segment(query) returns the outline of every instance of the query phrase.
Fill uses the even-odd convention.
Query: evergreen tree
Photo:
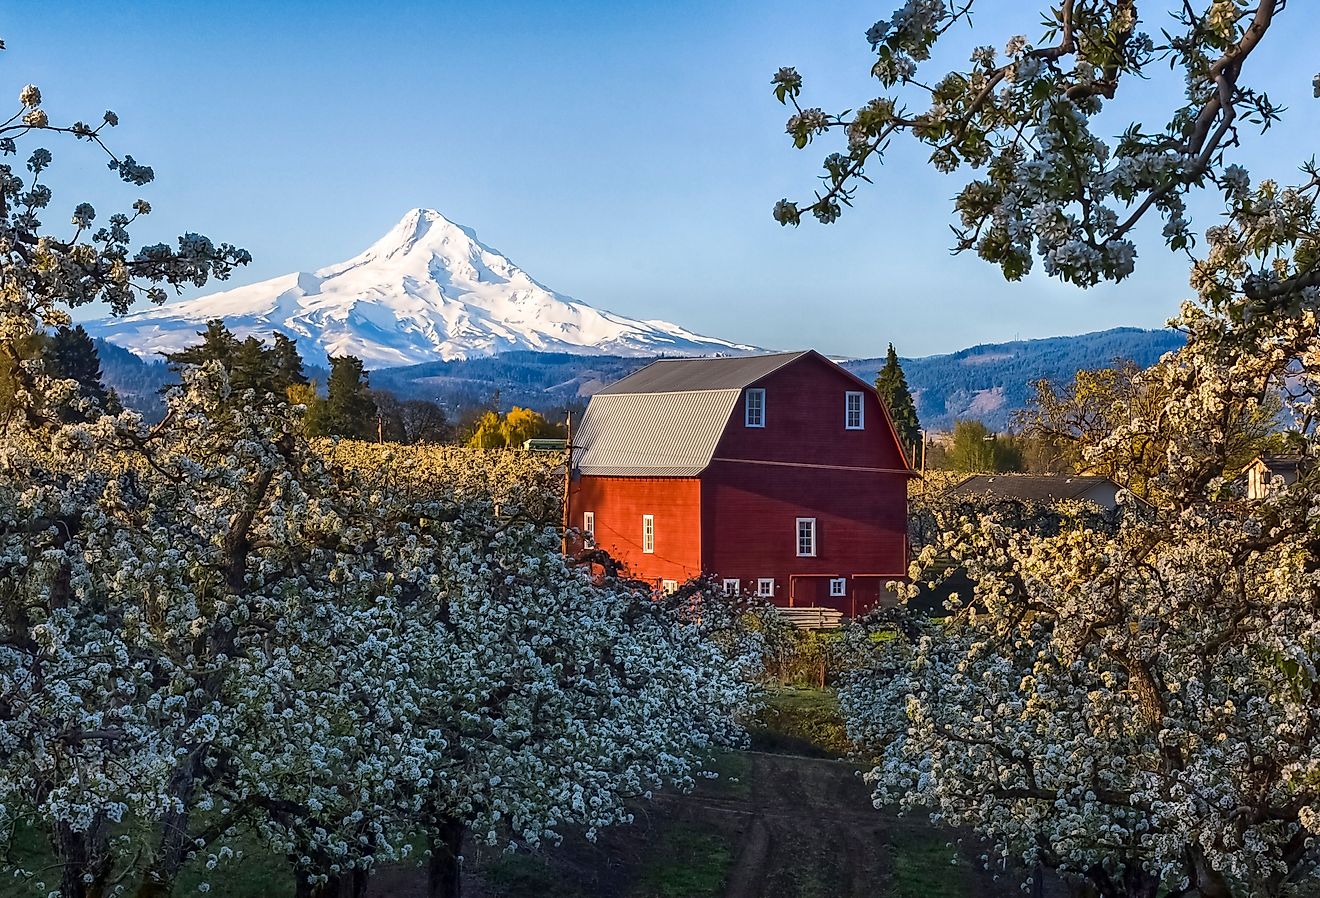
[[[72,328],[60,327],[45,340],[42,352],[47,374],[60,379],[71,379],[78,383],[81,395],[95,402],[102,411],[117,412],[120,406],[112,391],[106,390],[99,355],[92,339],[80,324]],[[85,420],[86,416],[66,407],[60,414],[65,421]]]
[[[375,438],[377,409],[370,392],[367,377],[360,359],[348,355],[330,358],[330,373],[327,383],[327,397],[323,400],[318,400],[309,408],[306,427],[309,435],[342,436],[362,439]]]
[[[282,334],[276,333],[271,347],[252,335],[240,342],[219,318],[207,322],[206,330],[198,333],[201,343],[165,356],[175,370],[217,361],[228,374],[234,394],[241,395],[250,389],[260,398],[268,395],[279,401],[292,401],[290,388],[307,386],[308,380],[303,371],[303,363],[294,341]]]
[[[232,365],[229,369],[231,387],[236,392],[255,391],[258,396],[268,392],[280,398],[285,398],[285,392],[282,386],[277,389],[274,380],[273,360],[261,341],[254,337],[250,336],[239,345],[233,356]]]
[[[166,358],[176,370],[203,364],[209,361],[219,361],[227,371],[232,371],[241,346],[231,331],[226,327],[221,319],[212,319],[207,322],[206,330],[197,333],[202,339],[200,343],[174,353],[166,353]]]
[[[288,388],[295,385],[304,385],[308,383],[308,379],[303,369],[303,361],[298,351],[296,342],[278,331],[274,336],[272,347],[269,351],[272,362],[276,387],[282,392],[287,392]]]
[[[912,462],[916,464],[919,460],[918,448],[922,439],[920,423],[906,379],[893,345],[889,343],[885,365],[877,375],[876,388],[892,419],[900,441]]]

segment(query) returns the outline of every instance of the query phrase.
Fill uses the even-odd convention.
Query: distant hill
[[[178,380],[162,360],[146,361],[128,350],[99,338],[94,340],[102,369],[104,382],[116,391],[122,404],[126,407],[140,412],[150,419],[157,419],[163,415],[163,401],[160,392],[168,385]]]
[[[1119,328],[1079,335],[977,345],[951,354],[900,359],[923,426],[932,430],[948,430],[957,418],[977,419],[996,430],[1006,430],[1016,412],[1025,407],[1034,380],[1043,378],[1067,384],[1078,370],[1106,367],[1122,358],[1147,368],[1164,354],[1181,347],[1185,341],[1182,334],[1171,330],[1147,330],[1136,328]],[[873,382],[884,358],[852,360],[842,364],[868,382]]]
[[[1182,345],[1183,335],[1172,331],[1119,328],[1090,334],[974,346],[956,353],[901,360],[924,427],[934,430],[948,429],[956,418],[975,418],[1000,431],[1008,427],[1031,393],[1030,382],[1043,377],[1066,384],[1078,370],[1108,366],[1118,359],[1128,359],[1144,367],[1154,363],[1161,355]],[[650,362],[650,358],[581,355],[563,352],[512,351],[493,356],[381,369],[370,372],[371,386],[392,392],[401,399],[425,399],[439,403],[452,413],[489,404],[498,391],[501,408],[519,405],[543,411],[583,405],[595,391]],[[145,362],[130,352],[97,340],[108,385],[115,387],[129,406],[146,412],[158,406],[157,391],[174,377],[162,363]],[[873,382],[884,359],[859,359],[842,363],[867,382]],[[325,378],[320,370],[309,370],[309,376]]]
[[[515,351],[488,357],[427,363],[370,372],[372,387],[388,390],[402,399],[426,399],[451,408],[461,408],[488,403],[498,390],[501,407],[506,409],[515,404],[540,410],[552,407],[584,405],[595,391],[649,363],[654,359],[616,356],[593,356],[555,352]]]

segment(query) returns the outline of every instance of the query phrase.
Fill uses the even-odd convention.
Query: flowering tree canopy
[[[955,251],[973,250],[1015,281],[1027,273],[1038,256],[1048,274],[1084,287],[1131,274],[1137,257],[1132,230],[1152,209],[1164,220],[1163,239],[1173,249],[1191,248],[1193,240],[1183,198],[1191,189],[1216,185],[1232,193],[1247,189],[1247,172],[1226,160],[1244,123],[1267,129],[1280,110],[1250,82],[1251,57],[1285,8],[1281,0],[1146,3],[1135,0],[1063,0],[1047,7],[1039,45],[1018,34],[998,46],[975,46],[967,66],[941,75],[925,72],[937,44],[943,49],[971,20],[975,0],[908,0],[893,16],[875,23],[864,35],[876,57],[870,71],[885,92],[838,114],[802,105],[803,78],[794,68],[781,68],[772,79],[776,98],[794,108],[786,130],[799,150],[837,129],[846,135],[846,147],[825,157],[823,186],[809,204],[780,200],[773,213],[780,223],[797,225],[805,214],[827,224],[837,219],[892,139],[906,135],[930,148],[930,164],[943,173],[968,167],[981,172],[958,192]],[[1183,74],[1182,96],[1169,100],[1165,126],[1150,130],[1135,121],[1111,141],[1091,129],[1103,106],[1144,85],[1152,67],[1166,65]],[[1040,22],[1033,5],[1014,5],[1031,28]]]

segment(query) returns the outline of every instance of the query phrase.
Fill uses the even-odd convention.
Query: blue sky
[[[1186,295],[1186,263],[1149,238],[1139,244],[1138,274],[1122,284],[1082,292],[1036,276],[1012,286],[975,257],[948,255],[951,201],[959,183],[927,170],[921,152],[897,144],[854,210],[835,225],[781,229],[769,216],[776,199],[809,195],[827,146],[794,152],[782,131],[787,113],[771,97],[768,78],[779,65],[796,65],[806,78],[808,102],[837,110],[874,96],[864,31],[898,2],[692,2],[200,3],[178,2],[50,3],[26,17],[0,17],[6,85],[39,84],[52,118],[90,118],[113,108],[124,123],[112,133],[115,147],[155,167],[158,181],[143,190],[116,184],[87,147],[53,143],[57,210],[89,198],[105,214],[143,194],[156,209],[137,236],[154,242],[191,229],[247,247],[256,259],[232,284],[323,266],[361,251],[413,206],[434,207],[478,234],[548,286],[594,305],[634,316],[671,319],[695,330],[775,348],[811,347],[856,356],[880,354],[891,340],[905,356],[947,351],[976,343],[1089,331],[1119,325],[1160,326]],[[1297,163],[1316,151],[1320,105],[1310,95],[1316,65],[1300,10],[1288,10],[1249,77],[1290,110],[1266,143],[1248,129],[1238,158],[1257,176],[1291,179]],[[956,43],[955,65],[977,43],[1003,44],[1015,32],[1037,38],[1038,4],[999,0]],[[1122,107],[1131,116],[1162,124],[1166,107],[1155,99]],[[1212,222],[1213,203],[1200,203],[1199,228]],[[1157,77],[1150,91],[1173,88]]]

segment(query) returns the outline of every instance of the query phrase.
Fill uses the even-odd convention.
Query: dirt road
[[[992,877],[977,864],[975,844],[951,845],[956,835],[925,823],[874,809],[856,767],[846,762],[743,751],[732,755],[724,778],[704,784],[690,795],[661,796],[639,808],[636,825],[608,830],[594,844],[571,834],[561,845],[536,855],[498,855],[470,846],[464,887],[467,898],[874,898],[1019,898],[1018,880]],[[374,895],[408,896],[424,894],[413,867],[381,871],[371,889]]]

